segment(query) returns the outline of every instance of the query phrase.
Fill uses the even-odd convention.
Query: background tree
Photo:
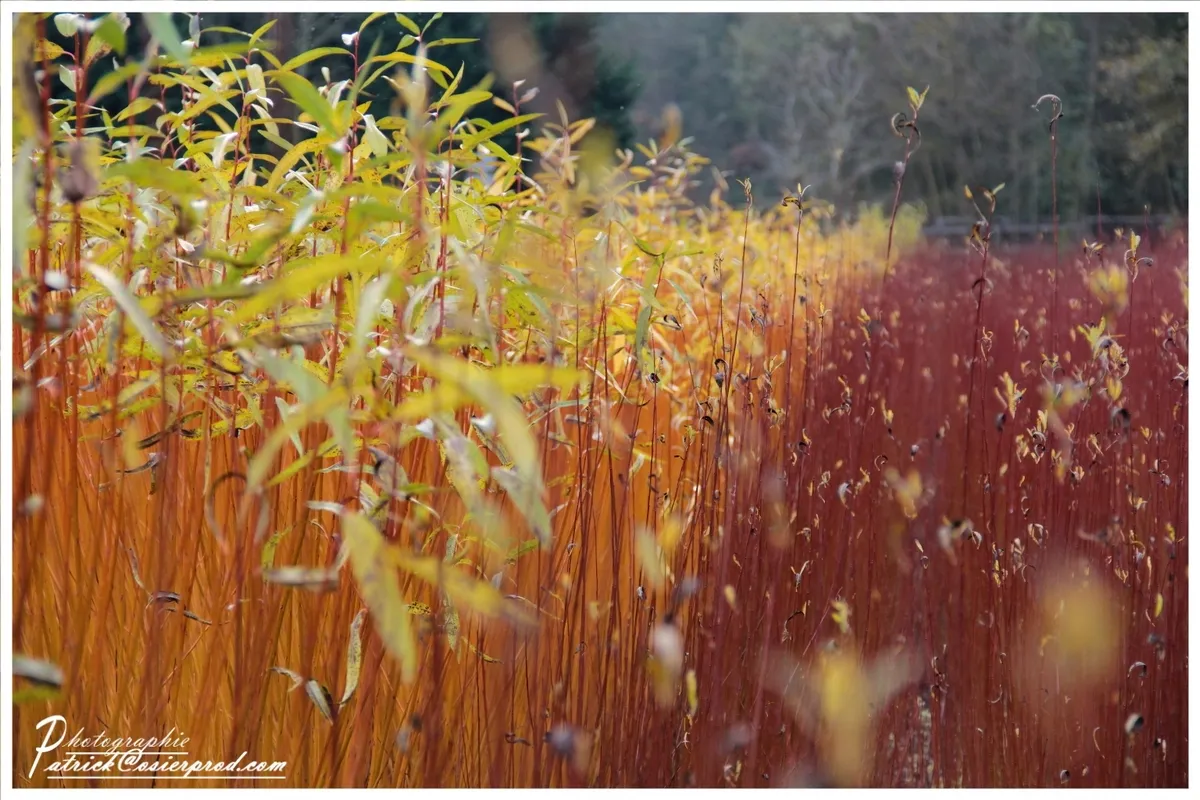
[[[1098,201],[1106,214],[1187,214],[1187,16],[1180,14],[1021,14],[447,14],[434,21],[426,39],[473,40],[437,48],[429,54],[453,70],[464,67],[464,85],[476,85],[494,75],[493,92],[511,102],[514,82],[522,79],[523,109],[557,117],[559,101],[573,118],[595,117],[622,148],[661,134],[665,108],[677,109],[695,149],[732,177],[750,177],[761,194],[779,194],[802,181],[849,214],[862,203],[890,203],[893,165],[903,148],[887,127],[890,116],[905,107],[905,87],[931,87],[921,118],[922,148],[910,166],[906,196],[924,203],[931,217],[968,215],[961,187],[1006,183],[1003,215],[1017,221],[1046,221],[1052,213],[1047,116],[1030,108],[1046,92],[1062,97],[1065,116],[1058,125],[1058,193],[1060,217],[1067,221],[1096,213]],[[318,47],[343,47],[342,34],[357,31],[366,15],[333,11],[283,15],[218,11],[201,14],[202,27],[253,31],[277,16],[269,35],[282,59]],[[364,54],[378,37],[386,53],[412,32],[394,13],[374,20],[359,47]],[[319,65],[328,66],[333,81],[349,77],[351,59],[332,56],[300,68],[313,82],[322,82]],[[391,85],[379,80],[371,89],[375,115],[386,114],[394,97]],[[496,122],[511,112],[486,103],[474,113]],[[145,47],[145,25],[131,27],[132,49]],[[112,109],[123,108],[127,99],[118,91],[105,102]],[[98,59],[91,80],[111,67],[111,58]],[[52,40],[70,50],[75,44],[49,27]],[[410,20],[422,29],[434,16],[416,13]],[[236,36],[205,32],[204,45]],[[741,191],[734,183],[726,199],[741,203]],[[511,150],[515,130],[499,141]],[[187,17],[174,16],[184,35]],[[696,195],[707,197],[712,179]]]
[[[910,167],[908,196],[922,199],[932,216],[966,214],[961,186],[1006,183],[1004,216],[1021,221],[1048,220],[1051,203],[1047,117],[1029,108],[1045,92],[1062,96],[1066,115],[1059,125],[1059,211],[1064,220],[1095,213],[1098,194],[1106,214],[1139,214],[1147,202],[1155,213],[1186,213],[1186,16],[1178,14],[1028,14],[606,15],[600,28],[609,47],[632,60],[643,82],[634,114],[641,136],[649,135],[661,105],[673,101],[684,111],[684,133],[696,136],[696,147],[721,167],[752,178],[762,188],[813,182],[815,193],[841,203],[888,202],[892,165],[901,148],[888,130],[888,118],[904,107],[904,87],[931,87],[922,117],[923,148]]]

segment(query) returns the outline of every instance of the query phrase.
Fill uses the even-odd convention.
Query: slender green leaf
[[[256,452],[247,469],[247,487],[249,491],[255,490],[262,484],[272,467],[276,456],[293,435],[315,420],[324,418],[328,415],[337,411],[345,412],[349,397],[345,388],[339,385],[329,388],[314,403],[301,405],[283,422],[272,430],[260,450]]]
[[[480,40],[476,38],[450,37],[439,39],[426,45],[427,48],[431,48],[441,46],[445,46],[459,44],[466,44],[478,42]]]
[[[552,533],[551,520],[545,504],[541,497],[538,484],[528,480],[519,472],[510,468],[494,467],[491,472],[492,476],[510,497],[514,505],[526,520],[538,543],[546,550],[550,545]]]
[[[88,269],[107,290],[123,313],[127,316],[141,335],[145,342],[164,358],[169,358],[170,349],[166,339],[146,314],[137,299],[117,277],[99,265],[89,264]]]
[[[509,118],[501,122],[488,126],[479,132],[464,138],[460,145],[462,149],[471,152],[478,146],[506,131],[537,119],[543,115],[540,114],[526,114]]]
[[[119,112],[114,121],[120,122],[142,113],[155,105],[158,101],[156,98],[143,96],[136,99],[125,108]]]
[[[150,32],[172,59],[184,65],[189,63],[189,52],[182,43],[170,13],[148,13],[143,16]]]
[[[251,36],[248,43],[252,46],[256,45],[262,38],[277,22],[278,18],[272,19],[260,26]]]
[[[411,32],[415,36],[421,36],[421,29],[407,16],[396,11],[395,17],[399,23]]]
[[[279,543],[286,534],[291,530],[291,525],[274,533],[265,544],[261,553],[260,562],[261,567],[264,572],[268,571],[274,568],[274,557]]]
[[[172,169],[170,163],[149,159],[138,159],[132,162],[123,161],[110,165],[104,170],[103,180],[126,179],[141,187],[160,190],[178,197],[193,197],[205,195],[204,186],[196,175],[187,171]]]
[[[426,23],[421,32],[422,35],[435,23],[443,16],[443,12],[435,12],[432,16]]]
[[[426,58],[419,58],[411,54],[402,52],[394,52],[389,54],[379,55],[370,60],[373,63],[394,63],[399,62],[413,64],[419,63],[429,69],[443,74],[449,77],[453,77],[453,73],[450,69],[439,63]]]
[[[290,59],[281,66],[280,71],[293,71],[298,67],[329,55],[343,55],[348,57],[352,57],[352,53],[344,48],[336,47],[320,47],[302,53]]]
[[[120,56],[125,57],[127,44],[125,30],[114,14],[107,14],[95,31],[95,36],[106,43]]]
[[[76,92],[76,77],[74,68],[66,64],[58,64],[58,76],[60,80],[69,91]]]
[[[363,599],[373,618],[375,627],[387,651],[400,661],[402,680],[409,684],[416,678],[417,664],[416,643],[408,609],[401,592],[389,553],[391,549],[373,524],[360,514],[354,513],[343,518],[342,529],[349,556],[350,567],[358,582]]]
[[[386,12],[373,12],[362,22],[358,30],[360,34],[373,22],[386,14]]]
[[[131,63],[123,66],[116,70],[104,74],[94,84],[88,99],[89,105],[94,105],[101,99],[121,87],[140,73],[145,66],[141,63]]]
[[[259,315],[282,303],[304,299],[311,292],[343,275],[381,273],[388,265],[389,259],[383,256],[363,258],[352,255],[331,254],[314,258],[296,260],[278,277],[263,286],[257,294],[240,305],[231,318],[233,322],[239,324],[250,322]]]
[[[308,80],[297,74],[281,70],[274,70],[264,74],[270,76],[285,89],[300,108],[311,116],[322,129],[335,138],[341,137],[341,131],[337,124],[332,107],[327,99],[320,94]]]

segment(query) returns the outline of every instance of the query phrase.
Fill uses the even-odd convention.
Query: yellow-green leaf
[[[461,149],[467,152],[472,152],[481,144],[494,138],[505,131],[532,121],[543,115],[539,114],[526,114],[506,119],[501,122],[487,126],[477,133],[464,138],[460,145]]]
[[[96,29],[95,36],[106,43],[121,56],[125,57],[127,44],[125,30],[114,14],[108,14]]]
[[[343,532],[348,550],[351,569],[357,580],[364,600],[374,619],[375,627],[387,651],[400,661],[402,678],[405,683],[410,683],[415,679],[417,666],[416,644],[408,609],[400,590],[389,554],[391,549],[377,529],[363,515],[355,513],[343,518]]]
[[[418,63],[427,68],[452,77],[453,73],[448,68],[441,64],[430,60],[427,58],[422,59],[407,53],[401,52],[393,52],[393,53],[376,56],[368,63],[391,63],[400,62],[414,64]]]
[[[154,106],[158,102],[155,98],[143,96],[135,99],[131,104],[116,115],[115,121],[120,122],[143,112]]]
[[[439,557],[414,555],[399,549],[393,549],[393,561],[402,569],[428,584],[445,592],[453,603],[488,617],[495,617],[502,613],[504,605],[503,597],[490,583],[472,578],[461,571],[445,565]]]
[[[539,545],[538,539],[534,538],[525,541],[509,550],[505,558],[505,564],[515,564],[520,557],[536,549]]]
[[[306,154],[315,152],[321,149],[322,143],[318,138],[309,138],[294,145],[280,158],[267,182],[266,187],[268,191],[277,191],[284,181],[288,173],[300,160]]]
[[[385,15],[386,12],[372,12],[361,24],[359,30],[360,34],[369,25],[377,19]]]
[[[320,47],[305,52],[298,55],[284,63],[279,70],[284,71],[293,71],[298,67],[329,55],[344,55],[349,57],[353,54],[344,48],[336,47]]]
[[[379,158],[387,155],[389,147],[388,139],[380,130],[371,114],[364,115],[365,130],[364,139],[370,147],[373,155],[377,158]]]
[[[116,276],[98,265],[89,264],[88,269],[108,291],[121,310],[135,326],[145,342],[165,359],[169,353],[169,347],[166,339],[146,314],[136,298]]]
[[[131,162],[122,161],[107,167],[104,172],[103,181],[122,178],[129,180],[141,187],[158,190],[173,195],[183,197],[201,196],[205,194],[203,185],[191,172],[171,169],[170,163],[143,158]]]
[[[398,22],[407,29],[415,36],[421,36],[421,30],[409,17],[396,11],[395,16]]]
[[[172,58],[181,64],[188,64],[189,52],[184,46],[169,13],[149,13],[142,16],[147,27],[155,39]]]
[[[551,518],[540,493],[540,482],[530,481],[520,472],[511,468],[495,467],[491,472],[493,478],[506,492],[528,523],[538,543],[545,549],[549,548],[552,535]]]
[[[261,567],[264,572],[272,569],[274,565],[274,557],[279,543],[283,537],[288,533],[292,526],[280,530],[275,532],[264,545],[261,555]]]
[[[93,86],[88,101],[88,105],[94,105],[101,99],[126,84],[127,81],[137,75],[145,68],[140,61],[123,66],[116,70],[107,73],[100,77]]]
[[[364,272],[379,272],[386,268],[389,259],[381,256],[362,258],[352,255],[329,254],[320,257],[295,260],[275,279],[265,284],[258,293],[241,304],[233,315],[231,321],[236,324],[248,323],[281,303],[306,299],[309,293],[345,274],[360,274]]]
[[[252,491],[262,484],[273,464],[275,457],[291,437],[312,421],[326,416],[340,409],[344,411],[349,398],[345,388],[341,386],[335,386],[326,391],[317,401],[300,406],[281,424],[274,429],[251,461],[247,471],[247,489]]]
[[[472,644],[468,640],[467,646],[471,652],[477,655],[480,659],[486,663],[502,663],[501,660],[491,657],[479,650]]]
[[[514,382],[510,378],[514,373],[506,371],[508,367],[492,370],[483,370],[465,362],[430,349],[413,349],[408,350],[409,356],[434,377],[453,386],[473,398],[484,410],[495,418],[497,431],[523,480],[531,482],[540,492],[540,471],[538,467],[537,447],[524,414],[513,398]],[[550,370],[543,368],[543,374],[550,374]]]
[[[299,107],[310,115],[323,130],[335,138],[340,137],[342,132],[335,118],[332,107],[327,99],[320,94],[308,80],[297,74],[281,70],[273,70],[267,74],[285,89]]]

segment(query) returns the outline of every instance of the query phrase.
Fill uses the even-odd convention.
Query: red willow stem
[[[905,149],[900,173],[896,180],[896,185],[890,219],[887,244],[885,254],[885,265],[880,286],[880,298],[876,316],[881,319],[882,313],[882,301],[886,288],[886,282],[890,272],[890,256],[893,244],[895,225],[901,198],[902,190],[912,152],[912,139],[915,134],[920,108],[914,108],[911,124],[911,133],[905,137]]]
[[[919,108],[914,108],[909,135],[905,137],[905,149],[900,173],[897,177],[890,220],[885,257],[884,273],[881,277],[880,287],[875,316],[876,321],[882,324],[883,314],[883,302],[886,295],[886,285],[890,272],[890,255],[892,251],[895,225],[898,214],[904,182],[912,153],[912,140],[917,130],[916,126],[919,116]],[[872,403],[872,396],[875,384],[878,349],[874,339],[871,350],[871,360],[868,371],[868,381],[865,396],[869,408]],[[861,463],[862,451],[866,438],[865,431],[867,426],[863,425],[856,457],[856,463]]]
[[[1052,290],[1052,316],[1051,321],[1052,351],[1054,355],[1058,356],[1058,293],[1060,277],[1059,224],[1057,201],[1057,118],[1050,122],[1052,210],[1052,230],[1055,259],[1055,269]]]
[[[887,244],[885,252],[885,263],[876,308],[875,319],[882,327],[883,319],[883,304],[886,293],[886,284],[890,271],[890,255],[892,251],[895,224],[900,204],[904,182],[912,153],[913,136],[919,136],[916,125],[919,118],[919,107],[912,104],[913,118],[908,126],[910,132],[905,138],[905,150],[896,182],[890,219]],[[860,435],[854,461],[850,466],[850,474],[857,474],[856,470],[862,462],[863,452],[867,439],[866,433],[871,410],[874,403],[873,397],[878,369],[878,335],[870,340],[870,362],[868,366],[868,378],[865,394],[864,419],[859,427]],[[842,575],[844,581],[848,570],[849,545],[847,540],[840,549],[838,573]]]
[[[784,410],[786,414],[791,414],[792,380],[792,368],[795,358],[795,314],[798,297],[800,245],[804,214],[802,205],[803,197],[797,199],[798,217],[795,244],[795,253],[793,267],[793,289],[791,299],[788,334],[786,345],[788,349],[788,360],[787,375],[785,383],[785,395]]]
[[[979,297],[974,327],[974,340],[969,372],[968,385],[967,417],[964,441],[964,457],[962,473],[962,501],[960,517],[966,517],[967,499],[967,483],[970,472],[969,461],[972,427],[973,401],[975,390],[975,366],[983,357],[981,353],[981,324],[983,299],[986,292],[986,270],[990,249],[990,223],[982,239],[981,269],[977,284],[979,288]]]
[[[51,198],[54,182],[54,161],[51,113],[49,109],[51,74],[48,51],[42,48],[42,80],[40,90],[43,178],[42,183],[43,193],[40,217],[38,221],[40,236],[36,271],[34,277],[40,285],[36,294],[32,333],[27,351],[31,360],[29,383],[35,399],[25,418],[25,451],[17,495],[13,498],[21,512],[15,515],[15,531],[26,531],[31,519],[24,506],[33,491],[33,459],[36,446],[40,404],[35,400],[40,389],[43,355],[40,351],[45,333],[46,294],[44,283],[50,261],[50,224]],[[26,567],[21,571],[19,586],[14,598],[13,642],[20,643],[27,605],[25,601],[33,574],[25,558]],[[33,524],[34,536],[22,535],[16,538],[31,547],[42,540],[46,514],[39,514]],[[46,39],[46,17],[39,15],[37,20],[38,42]],[[52,434],[50,453],[57,437]],[[53,426],[55,434],[60,426]]]
[[[75,136],[80,162],[71,166],[76,169],[90,170],[92,165],[86,162],[83,146],[85,120],[87,115],[86,88],[88,65],[86,59],[88,36],[77,33],[75,39],[76,48],[75,91]],[[79,473],[79,402],[72,402],[69,423],[70,455],[68,501],[70,509],[78,509],[80,496]],[[61,388],[65,397],[77,397],[77,382],[75,378],[78,368],[79,338],[71,332],[64,339],[65,351],[62,360]],[[74,287],[80,286],[82,236],[81,199],[76,199],[72,204],[70,284]],[[72,536],[77,542],[80,538],[80,514],[74,510],[70,515]],[[80,645],[85,641],[91,621],[91,616],[83,625],[83,635]],[[69,677],[73,684],[83,661],[79,661]],[[63,312],[69,314],[74,301],[69,296],[64,305]]]

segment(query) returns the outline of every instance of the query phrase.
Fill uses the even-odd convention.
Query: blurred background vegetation
[[[429,53],[454,71],[464,63],[464,87],[496,75],[493,91],[511,101],[513,80],[526,79],[518,94],[539,90],[521,109],[556,115],[559,100],[572,118],[595,116],[623,148],[661,136],[681,119],[683,134],[729,178],[728,201],[739,202],[743,191],[731,179],[749,177],[764,203],[802,182],[844,211],[875,203],[891,204],[893,164],[903,151],[888,126],[891,115],[906,108],[905,86],[931,87],[921,115],[922,145],[906,179],[908,197],[921,198],[929,217],[968,215],[961,187],[1006,184],[1003,215],[1018,222],[1047,221],[1051,212],[1048,111],[1031,108],[1038,97],[1049,92],[1062,97],[1065,116],[1059,124],[1059,208],[1064,220],[1096,214],[1099,202],[1105,215],[1187,214],[1187,19],[1185,14],[444,14],[425,39],[473,38]],[[356,31],[366,14],[333,12],[286,15],[216,11],[201,14],[204,30],[222,26],[252,32],[275,15],[280,19],[268,35],[281,59],[321,46],[343,47],[342,34]],[[410,31],[390,15],[373,23],[360,47],[365,56],[376,36],[387,53]],[[349,76],[350,60],[326,58],[334,81]],[[509,113],[489,105],[477,111],[498,120]],[[120,109],[126,101],[118,92],[104,104]],[[307,65],[310,80],[322,81],[316,65]],[[413,14],[411,20],[423,27],[431,14]],[[202,44],[213,44],[225,35],[207,33]],[[707,197],[716,176],[696,192]],[[176,16],[183,37],[187,17]]]
[[[905,106],[905,86],[931,87],[921,117],[922,146],[906,178],[906,195],[923,198],[932,217],[967,213],[961,187],[1006,184],[1002,214],[1024,221],[1050,217],[1049,111],[1030,108],[1039,96],[1050,92],[1063,98],[1065,118],[1059,122],[1059,200],[1063,218],[1095,213],[1097,190],[1106,214],[1140,214],[1145,203],[1156,213],[1187,213],[1187,19],[1179,14],[858,14],[754,15],[609,17],[604,20],[604,37],[620,55],[633,59],[642,82],[635,120],[667,102],[677,102],[700,153],[749,156],[750,164],[729,163],[724,167],[754,175],[757,185],[813,183],[814,193],[841,205],[890,200],[892,164],[900,152],[886,121]]]

